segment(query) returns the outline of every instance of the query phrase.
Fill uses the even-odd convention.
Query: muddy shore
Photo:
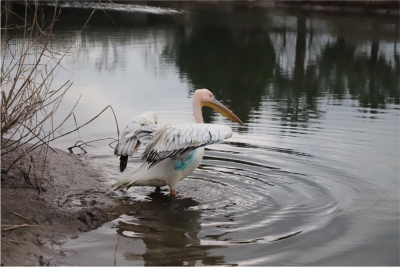
[[[109,186],[106,182],[107,178],[106,174],[84,157],[71,154],[57,149],[48,151],[45,169],[42,176],[41,164],[44,153],[39,148],[31,153],[36,172],[31,169],[28,182],[26,176],[30,164],[26,158],[20,161],[5,174],[1,174],[1,227],[2,231],[1,248],[1,265],[57,265],[57,256],[63,253],[59,246],[71,238],[77,238],[81,232],[87,231],[98,228],[105,222],[115,219],[122,213],[121,206],[114,198]],[[21,148],[3,156],[1,161],[2,171],[22,152]],[[41,194],[35,183],[35,174],[42,187]],[[20,228],[11,229],[15,226]]]

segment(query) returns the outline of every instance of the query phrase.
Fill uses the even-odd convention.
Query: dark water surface
[[[133,188],[128,192],[133,205],[126,214],[63,245],[62,262],[69,265],[366,265],[399,265],[399,20],[397,16],[386,16],[316,12],[312,13],[293,10],[258,8],[231,3],[224,5],[196,5],[177,3],[167,8],[125,5],[119,7],[104,5],[109,16],[98,10],[65,59],[57,80],[60,84],[69,79],[74,81],[59,116],[66,115],[81,94],[81,99],[76,111],[78,125],[88,121],[109,104],[113,106],[121,129],[132,116],[150,110],[157,111],[159,124],[194,122],[190,98],[196,88],[208,88],[245,122],[244,126],[237,125],[209,110],[204,110],[205,121],[230,125],[234,132],[233,137],[219,144],[209,146],[199,169],[179,184],[179,198],[171,199],[166,190],[160,194],[152,193],[152,188]],[[90,13],[90,9],[64,7],[55,32],[57,36],[51,46],[61,49],[74,37]],[[115,124],[111,112],[107,112],[77,134],[53,144],[64,149],[80,139],[85,141],[116,136]],[[125,176],[118,172],[118,162],[107,143],[95,143],[96,148],[86,147],[93,159],[110,176],[110,184]],[[137,153],[130,161],[127,172],[134,170],[140,163]],[[63,131],[74,128],[73,120]],[[160,1],[151,5],[167,5]]]

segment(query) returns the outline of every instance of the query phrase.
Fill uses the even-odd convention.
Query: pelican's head
[[[224,116],[231,120],[243,125],[243,122],[231,111],[217,100],[214,96],[212,92],[211,92],[207,89],[199,89],[195,91],[194,96],[194,101],[200,103],[201,107],[203,106],[207,106],[212,108],[217,111]]]

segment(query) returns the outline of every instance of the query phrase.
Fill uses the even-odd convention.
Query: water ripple
[[[161,211],[159,207],[154,207],[155,203],[164,198],[153,193],[147,197],[139,195],[150,191],[143,189],[137,189],[131,196],[146,203],[136,213],[119,220],[116,226],[120,234],[127,237],[146,238],[166,238],[172,234],[177,235],[177,231],[188,238],[189,245],[203,246],[230,246],[234,245],[274,243],[303,235],[308,232],[326,227],[340,211],[340,201],[330,189],[322,184],[314,177],[301,173],[264,164],[259,164],[244,158],[239,154],[229,153],[229,147],[225,146],[224,150],[208,150],[202,164],[194,174],[181,182],[178,189],[180,196],[173,203],[167,197],[161,201],[165,209]],[[175,210],[182,210],[189,213],[194,212],[198,217],[192,220],[177,222],[186,225],[183,229],[175,229],[171,232],[165,231],[165,220],[160,218],[166,218],[173,214]],[[286,158],[287,151],[280,148],[273,150]],[[313,155],[305,156],[301,153],[289,153],[293,158],[302,155],[304,160]],[[195,224],[188,228],[196,229],[190,236],[185,230],[188,224]]]

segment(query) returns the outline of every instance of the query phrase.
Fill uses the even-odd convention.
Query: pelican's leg
[[[171,184],[169,184],[170,190],[170,195],[172,196],[176,196],[177,192],[176,192],[178,181],[179,183],[179,180],[175,180],[169,183]]]

